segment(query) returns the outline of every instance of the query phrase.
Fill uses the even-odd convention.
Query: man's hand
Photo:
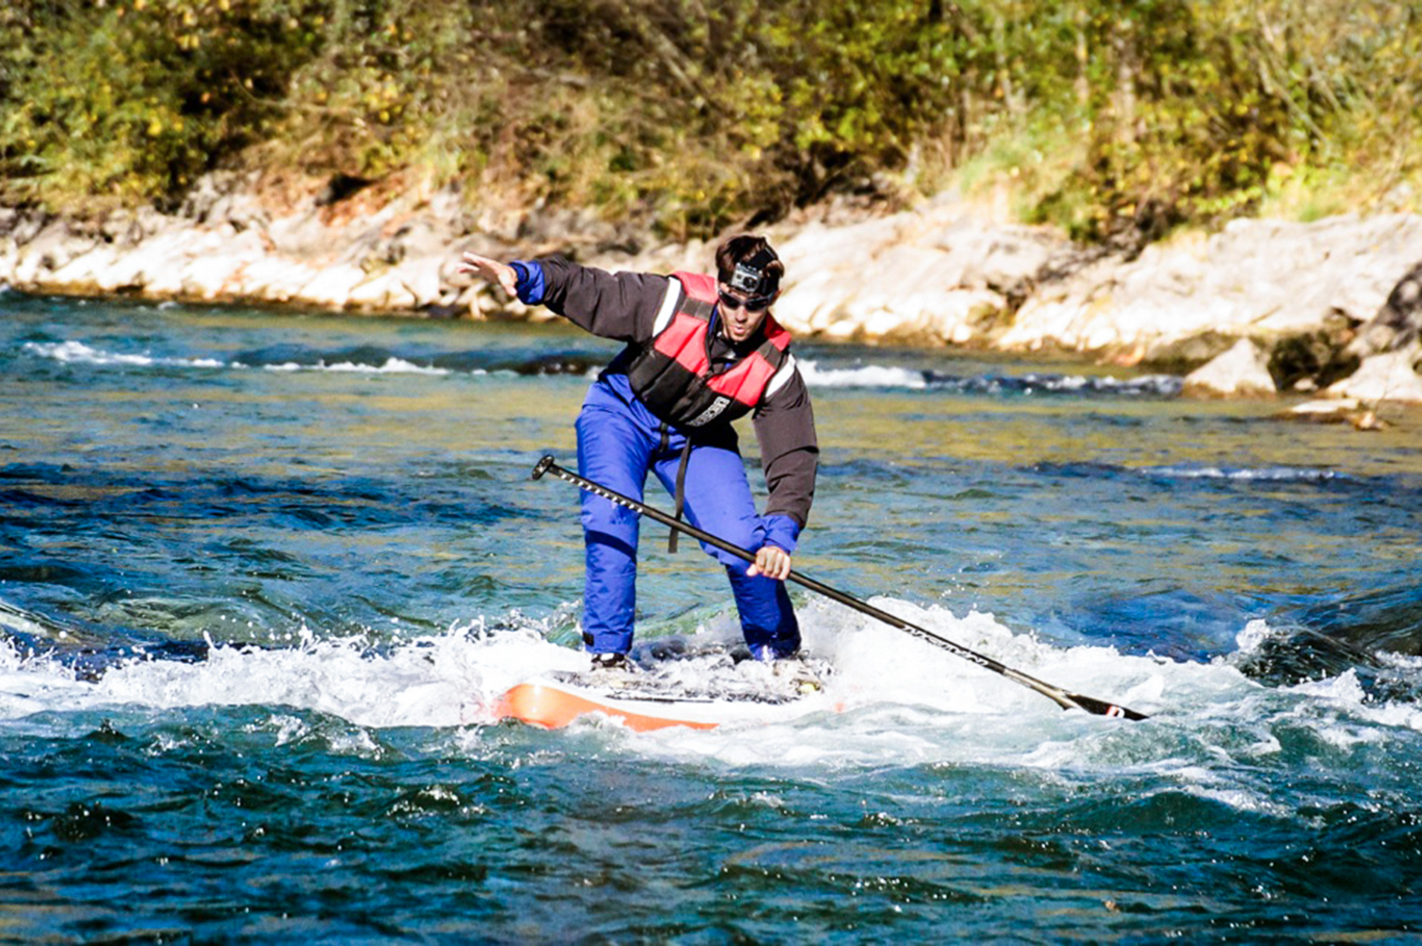
[[[505,263],[470,252],[464,252],[456,272],[478,277],[500,285],[510,297],[516,297],[517,273],[512,267]]]
[[[776,546],[766,545],[757,552],[755,562],[747,569],[747,575],[753,577],[760,575],[769,578],[783,581],[789,576],[792,566],[792,559],[791,554]]]

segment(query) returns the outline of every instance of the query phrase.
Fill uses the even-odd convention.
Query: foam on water
[[[823,703],[807,702],[805,715],[776,722],[697,732],[677,728],[637,735],[612,721],[593,717],[573,727],[623,751],[681,763],[838,769],[910,764],[1007,766],[1043,771],[1168,773],[1178,789],[1258,811],[1264,802],[1231,782],[1232,766],[1255,763],[1283,752],[1275,728],[1304,728],[1320,743],[1342,748],[1386,738],[1387,727],[1422,728],[1422,712],[1410,706],[1372,705],[1351,675],[1285,689],[1267,690],[1222,660],[1203,665],[1124,655],[1103,646],[1059,647],[1011,630],[980,611],[958,616],[939,606],[924,608],[886,597],[875,605],[1065,690],[1119,702],[1153,716],[1146,722],[1129,722],[1062,710],[1040,695],[935,646],[831,603],[813,603],[801,611],[808,650],[833,664]],[[255,706],[323,714],[369,730],[405,727],[462,728],[473,746],[491,735],[492,708],[500,694],[521,681],[554,671],[581,670],[587,660],[580,651],[546,641],[537,626],[494,630],[476,624],[378,646],[363,638],[321,639],[307,632],[296,647],[273,649],[213,644],[205,661],[127,659],[88,682],[54,657],[24,655],[12,643],[0,649],[0,716],[11,721],[41,714],[168,711],[201,706]],[[729,622],[714,620],[694,634],[708,642],[725,641]],[[569,737],[530,730],[526,738],[554,741]],[[1265,632],[1253,625],[1241,638]]]
[[[274,649],[214,644],[205,661],[189,662],[135,658],[117,663],[92,682],[76,679],[73,669],[52,657],[21,657],[13,646],[0,650],[0,715],[13,719],[42,712],[73,712],[125,707],[164,710],[207,705],[270,705],[327,713],[358,725],[379,728],[413,726],[449,727],[489,721],[488,710],[496,696],[523,678],[548,669],[582,667],[585,661],[580,654],[549,644],[530,632],[513,632],[485,638],[472,637],[466,630],[454,629],[444,634],[374,650],[362,639],[317,640],[309,636],[298,648]]]
[[[101,366],[216,368],[228,367],[226,363],[214,358],[185,358],[157,357],[147,354],[118,353],[94,348],[82,342],[72,341],[50,343],[28,342],[22,347],[25,351],[66,364],[85,364]]]
[[[189,358],[156,356],[146,353],[121,353],[93,347],[83,342],[70,340],[62,342],[26,342],[22,349],[26,352],[63,363],[99,366],[162,367],[247,370],[254,367],[277,372],[320,371],[340,373],[387,374],[416,374],[434,376],[447,376],[453,372],[444,368],[419,365],[393,355],[378,364],[365,364],[349,361],[330,362],[320,361],[314,364],[291,362],[253,366],[240,361],[228,361],[211,357]],[[474,370],[473,375],[485,372]]]
[[[811,387],[834,388],[891,388],[922,389],[929,386],[924,372],[898,367],[873,365],[850,368],[821,368],[814,362],[807,359],[798,359],[797,363],[806,384]]]
[[[1179,377],[1168,375],[1152,375],[1123,379],[1105,376],[1066,375],[1036,372],[1013,375],[991,373],[959,375],[892,365],[872,364],[830,368],[806,357],[798,361],[803,378],[811,388],[938,390],[963,393],[996,395],[1006,393],[1031,394],[1088,395],[1099,394],[1120,397],[1172,398],[1180,393],[1182,382]]]
[[[960,376],[891,364],[864,364],[847,367],[826,366],[811,358],[797,360],[804,380],[812,388],[921,391],[933,389],[970,394],[997,395],[1006,392],[1075,395],[1174,397],[1180,392],[1180,378],[1156,375],[1125,379],[1102,376],[1062,375],[1034,372],[1017,375],[984,374]],[[254,368],[277,372],[323,372],[392,375],[411,374],[433,376],[460,374],[480,376],[496,372],[550,373],[548,363],[535,360],[487,366],[462,364],[450,367],[388,352],[367,354],[368,360],[351,360],[345,352],[325,353],[314,350],[306,352],[307,358],[266,360],[246,358],[184,357],[110,351],[78,340],[53,342],[27,342],[21,347],[24,352],[64,363],[106,366],[245,370]],[[596,364],[580,370],[573,364],[571,373],[594,378],[599,371],[602,359],[592,358]],[[570,368],[555,360],[558,369],[552,373],[566,373]]]
[[[384,374],[417,374],[433,376],[446,376],[451,374],[451,370],[430,366],[420,366],[400,358],[392,356],[379,365],[369,365],[351,362],[325,363],[310,365],[292,362],[261,366],[264,370],[286,372],[313,371],[325,371],[337,373]],[[240,368],[248,366],[240,362],[234,362],[231,366]],[[484,374],[479,370],[473,370],[470,374]]]
[[[1349,478],[1344,474],[1328,469],[1288,467],[1235,468],[1212,466],[1200,467],[1166,466],[1149,469],[1150,474],[1186,479],[1274,482],[1320,483]]]

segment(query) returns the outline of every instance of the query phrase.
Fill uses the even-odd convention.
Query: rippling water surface
[[[1048,682],[1152,714],[1136,723],[1063,712],[1039,695],[851,610],[795,590],[809,646],[835,665],[828,689],[842,709],[756,727],[635,734],[604,721],[553,732],[490,720],[491,702],[514,681],[576,664],[582,545],[572,487],[527,476],[543,452],[573,464],[572,422],[592,371],[616,348],[559,326],[501,326],[27,298],[0,294],[0,932],[9,941],[891,942],[920,941],[1382,941],[1422,931],[1422,599],[1417,570],[1422,500],[1422,416],[1391,406],[1383,433],[1277,420],[1282,403],[1182,400],[1177,377],[886,348],[800,345],[819,419],[823,458],[817,503],[796,564],[805,573]],[[737,632],[724,579],[695,549],[671,557],[649,526],[640,589],[640,638],[732,639]]]

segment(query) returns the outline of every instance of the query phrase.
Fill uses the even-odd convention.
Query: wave
[[[1294,466],[1232,467],[1209,465],[1174,464],[1159,466],[1132,467],[1091,461],[1055,462],[1046,460],[1027,467],[1029,471],[1054,477],[1089,479],[1143,479],[1170,482],[1180,481],[1205,483],[1216,482],[1227,484],[1297,484],[1378,489],[1380,479],[1388,482],[1388,488],[1394,492],[1408,488],[1400,478],[1361,476],[1333,469]]]
[[[327,371],[337,373],[406,374],[417,374],[440,376],[451,374],[449,370],[422,366],[392,356],[380,364],[365,364],[350,362],[303,364],[292,362],[261,366],[264,370],[283,372],[314,371]],[[251,367],[239,362],[233,362],[232,367]]]
[[[101,366],[168,367],[201,368],[221,368],[230,366],[220,360],[209,358],[187,358],[157,357],[146,354],[133,354],[113,352],[97,349],[78,341],[58,342],[26,342],[22,347],[24,351],[67,364],[85,364]]]
[[[1049,373],[958,375],[923,369],[916,369],[887,365],[863,365],[846,368],[828,367],[809,359],[800,359],[798,363],[808,386],[822,388],[893,389],[937,391],[975,395],[1062,395],[1173,398],[1179,395],[1184,381],[1179,377],[1167,375],[1152,375],[1129,379]]]
[[[838,710],[819,707],[808,716],[758,726],[749,740],[743,727],[700,733],[677,730],[637,735],[603,719],[577,724],[571,738],[592,733],[649,755],[717,759],[719,764],[875,767],[886,763],[995,764],[1062,770],[1179,767],[1182,745],[1208,745],[1188,767],[1205,773],[1200,790],[1207,791],[1221,751],[1251,760],[1277,727],[1315,726],[1323,739],[1369,726],[1422,730],[1422,713],[1414,701],[1381,702],[1362,685],[1353,666],[1332,677],[1273,684],[1253,678],[1229,661],[1186,662],[1123,654],[1101,645],[1056,645],[1008,628],[988,613],[957,616],[940,606],[921,607],[890,597],[871,603],[1021,671],[1073,692],[1121,702],[1153,717],[1133,724],[1062,710],[1035,692],[924,641],[828,602],[813,602],[800,612],[808,650],[834,668],[825,691]],[[370,730],[393,728],[449,728],[476,735],[497,724],[493,710],[499,695],[518,682],[552,671],[582,669],[587,658],[578,649],[549,642],[561,617],[539,621],[514,614],[493,622],[476,621],[431,634],[382,640],[374,636],[326,638],[304,627],[293,644],[262,646],[210,638],[101,650],[66,647],[60,640],[44,651],[22,644],[12,609],[0,635],[0,720],[12,723],[43,714],[51,727],[68,713],[90,726],[94,715],[164,712],[211,706],[254,707],[309,731],[314,713]],[[687,637],[699,645],[725,645],[738,633],[732,613],[705,620]],[[660,639],[650,630],[642,638],[652,650]],[[38,629],[30,615],[30,641]]]
[[[1409,583],[1363,593],[1341,595],[1322,602],[1282,610],[1268,620],[1253,620],[1238,637],[1239,651],[1231,658],[1243,673],[1272,686],[1293,686],[1350,673],[1356,676],[1363,691],[1373,700],[1422,702],[1422,590]]]
[[[929,385],[929,372],[888,366],[863,366],[851,368],[822,368],[815,362],[805,359],[797,359],[797,363],[807,386],[823,388],[873,388],[877,389],[900,388],[912,390],[926,389]]]
[[[60,689],[3,686],[8,701],[0,717],[132,703],[158,708],[211,703],[278,704],[329,712],[356,723],[375,726],[487,724],[496,697],[517,682],[542,673],[583,668],[587,659],[581,651],[553,643],[564,615],[534,621],[516,613],[492,623],[480,620],[436,634],[387,638],[360,635],[327,639],[304,627],[295,646],[255,645],[247,641],[223,642],[207,634],[191,640],[130,640],[104,648],[90,635],[71,635],[65,626],[19,608],[0,604],[0,666],[8,673],[35,673]],[[972,715],[1029,710],[1054,720],[1061,712],[1049,700],[939,649],[838,606],[815,602],[802,610],[807,649],[834,666],[841,697],[855,705],[890,703]],[[1073,690],[1107,689],[1124,702],[1158,703],[1161,691],[1156,661],[1120,655],[1110,648],[1082,646],[1063,651],[1011,631],[990,615],[974,612],[962,619],[941,608],[921,608],[889,598],[875,603],[950,638],[967,639],[993,657],[1022,668],[1052,663],[1053,682]],[[716,615],[675,639],[651,630],[638,641],[648,655],[692,649],[727,648],[738,639],[738,625],[728,613]],[[437,709],[423,698],[416,713],[392,708],[419,691],[441,703]],[[923,650],[911,668],[904,665],[904,652]]]
[[[213,358],[160,357],[148,354],[114,352],[95,348],[76,340],[50,343],[28,342],[22,348],[27,352],[63,363],[102,366],[152,367],[206,369],[237,369],[260,368],[273,371],[318,371],[390,374],[413,374],[446,375],[448,370],[416,364],[394,356],[371,362],[348,360],[327,361],[319,357],[311,361],[290,361],[260,364],[248,363],[240,358],[229,361]]]
[[[298,345],[281,345],[237,353],[232,358],[163,356],[107,350],[77,340],[24,342],[23,351],[34,356],[77,365],[206,369],[257,369],[282,372],[300,371],[441,376],[510,373],[522,376],[593,376],[609,361],[606,351],[506,352],[449,352],[425,354],[395,352],[371,345],[327,352]],[[888,364],[874,364],[843,368],[827,366],[808,358],[798,362],[807,385],[813,388],[927,391],[989,396],[1057,395],[1168,398],[1178,396],[1181,385],[1178,377],[1158,375],[1129,379],[1061,374],[1031,373],[1020,375],[955,375]]]
[[[1243,467],[1193,466],[1176,465],[1149,468],[1148,472],[1155,476],[1180,479],[1275,482],[1325,483],[1335,481],[1346,481],[1355,479],[1348,474],[1335,470],[1315,468],[1279,466],[1256,468]]]
[[[428,376],[510,374],[525,376],[588,375],[597,372],[606,361],[605,355],[579,352],[541,352],[524,355],[516,353],[460,352],[429,355],[402,354],[369,345],[329,352],[289,344],[239,353],[232,358],[156,356],[150,353],[118,352],[92,346],[79,340],[48,342],[28,341],[21,348],[28,354],[72,365],[174,368],[194,369],[263,370],[277,372],[314,372],[424,375]]]

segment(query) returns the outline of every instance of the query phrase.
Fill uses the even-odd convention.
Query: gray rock
[[[1184,380],[1184,391],[1191,394],[1210,396],[1253,396],[1276,393],[1276,389],[1268,368],[1268,354],[1259,346],[1247,339],[1241,339],[1230,349],[1188,375]]]
[[[1403,275],[1375,316],[1361,329],[1353,343],[1348,346],[1348,353],[1361,358],[1397,350],[1411,344],[1422,335],[1422,262],[1419,262]]]
[[[1352,398],[1374,405],[1389,401],[1422,403],[1422,377],[1417,370],[1417,363],[1422,357],[1422,344],[1415,341],[1404,347],[1384,353],[1371,355],[1363,359],[1357,371],[1331,386],[1324,392],[1331,397]]]
[[[1103,361],[1193,372],[1187,389],[1212,395],[1317,389],[1329,396],[1410,398],[1422,334],[1422,215],[1340,216],[1310,223],[1239,219],[1213,235],[1189,235],[1148,248],[1134,259],[1090,254],[1050,228],[1022,226],[948,193],[909,210],[883,217],[831,208],[768,228],[787,265],[786,290],[775,315],[799,336],[955,345],[1020,352],[1060,350]],[[714,246],[698,242],[654,243],[632,224],[610,224],[589,211],[514,207],[493,202],[470,208],[459,188],[413,186],[386,200],[378,186],[336,187],[318,180],[279,205],[251,174],[220,173],[201,179],[174,216],[148,209],[111,214],[94,224],[0,208],[0,281],[25,291],[133,292],[155,298],[268,301],[344,308],[528,319],[552,317],[459,276],[455,265],[464,249],[504,258],[558,252],[612,270],[709,269]]]
[[[1055,348],[1126,362],[1169,361],[1186,340],[1212,333],[1225,338],[1279,339],[1326,331],[1340,318],[1354,326],[1372,317],[1422,244],[1422,216],[1397,214],[1371,218],[1339,217],[1309,224],[1238,219],[1213,237],[1192,236],[1149,248],[1132,262],[1110,257],[1079,270],[1028,300],[1000,344],[1009,349]]]

